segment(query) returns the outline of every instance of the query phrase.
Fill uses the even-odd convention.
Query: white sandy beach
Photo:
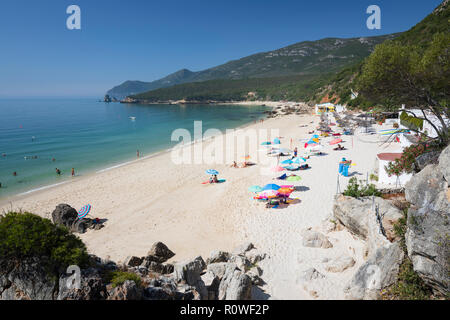
[[[0,211],[14,209],[32,212],[48,218],[57,204],[66,203],[78,209],[88,202],[92,205],[92,216],[107,219],[104,229],[96,231],[91,230],[79,236],[87,245],[89,252],[123,262],[128,255],[144,256],[155,241],[163,241],[176,255],[171,261],[179,261],[201,255],[206,259],[212,250],[230,251],[236,246],[249,241],[253,242],[257,248],[270,256],[259,264],[264,272],[262,278],[267,284],[264,289],[271,299],[343,299],[342,290],[356,270],[363,263],[363,243],[344,230],[328,233],[334,248],[327,249],[307,248],[302,245],[301,231],[310,227],[321,231],[323,221],[331,215],[333,197],[336,192],[338,162],[343,156],[357,164],[351,168],[350,174],[364,179],[373,170],[376,153],[389,151],[377,143],[378,135],[371,136],[357,133],[353,136],[343,136],[345,151],[334,151],[328,144],[331,138],[323,139],[325,156],[312,156],[308,163],[313,169],[296,172],[303,180],[291,184],[302,187],[300,191],[295,191],[291,196],[299,198],[301,202],[284,209],[266,209],[264,204],[254,201],[247,187],[269,183],[286,184],[272,179],[276,173],[269,176],[261,174],[261,152],[249,154],[257,165],[246,168],[230,168],[229,164],[186,164],[176,165],[172,162],[170,153],[162,153],[154,157],[139,160],[123,166],[84,177],[77,177],[65,184],[19,197],[13,197],[0,204]],[[290,140],[298,147],[300,157],[304,154],[303,143],[298,140],[311,137],[307,132],[313,130],[319,122],[319,117],[314,115],[288,115],[249,125],[246,129],[279,129],[283,147],[290,148]],[[343,255],[351,255],[357,264],[341,273],[330,273],[324,270],[324,262]],[[302,271],[312,266],[327,276],[322,282],[318,280],[315,288],[305,288],[299,276]],[[224,183],[209,185],[200,184],[209,178],[204,171],[211,167],[220,171],[219,179],[227,179]],[[340,177],[342,191],[349,178]],[[203,149],[208,148],[211,142],[204,142]],[[226,146],[226,152],[234,152]],[[396,146],[388,146],[391,151]]]

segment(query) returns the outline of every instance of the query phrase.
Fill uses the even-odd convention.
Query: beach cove
[[[299,188],[293,194],[301,202],[280,210],[268,209],[252,199],[252,194],[247,190],[249,186],[276,183],[276,174],[269,176],[262,174],[260,165],[243,168],[231,168],[229,163],[221,164],[173,164],[170,152],[161,154],[88,176],[76,178],[62,185],[15,198],[1,204],[0,210],[18,210],[29,211],[48,218],[58,204],[65,203],[77,208],[89,203],[93,206],[92,215],[106,220],[104,229],[79,235],[92,254],[122,262],[130,255],[143,256],[154,242],[162,241],[177,254],[170,261],[180,261],[200,255],[207,258],[212,250],[230,251],[241,243],[252,242],[260,250],[268,254],[269,258],[262,261],[260,266],[264,270],[265,292],[271,299],[343,299],[341,290],[364,260],[363,242],[344,230],[330,233],[334,248],[325,250],[303,247],[301,232],[306,229],[322,230],[323,222],[331,216],[333,199],[336,193],[338,161],[344,156],[358,164],[351,169],[351,175],[365,178],[365,174],[373,169],[376,154],[390,146],[377,144],[377,137],[357,133],[353,136],[345,137],[343,144],[348,150],[341,152],[333,151],[331,146],[324,142],[324,156],[311,156],[308,163],[312,169],[298,172],[302,179],[294,184]],[[317,115],[285,115],[247,126],[245,130],[278,129],[280,134],[283,147],[290,148],[290,140],[298,147],[300,156],[304,153],[302,146],[320,120]],[[299,276],[301,272],[326,260],[350,254],[355,261],[355,265],[341,273],[330,273],[322,284],[311,293],[302,286]],[[226,179],[225,183],[210,185],[201,184],[208,178],[204,171],[213,167],[220,172],[220,178]],[[340,178],[340,186],[342,191],[349,178]],[[208,148],[211,142],[204,142],[202,148]],[[249,154],[255,160],[261,155]]]

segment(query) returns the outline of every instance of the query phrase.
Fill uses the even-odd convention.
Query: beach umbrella
[[[266,190],[257,194],[256,200],[257,199],[265,199],[276,198],[278,195],[278,191],[276,190]]]
[[[251,158],[250,155],[245,155],[247,156],[243,156],[243,159],[248,160]]]
[[[287,159],[283,161],[282,160],[281,164],[291,164],[294,162],[290,159]]]
[[[294,157],[296,158],[292,159],[292,163],[298,164],[302,163],[305,163],[307,160],[305,158],[301,157]]]
[[[342,142],[342,139],[338,138],[339,139],[335,139],[328,143],[331,145],[334,145]]]
[[[206,169],[206,173],[212,175],[217,175],[220,173],[216,170],[212,169],[208,169],[207,171]]]
[[[84,206],[78,211],[78,219],[82,219],[83,218],[89,213],[91,209],[91,205],[89,204],[88,204]]]
[[[301,177],[299,176],[290,176],[286,178],[286,181],[291,181],[289,182],[294,181],[300,181],[301,179]]]
[[[280,189],[280,186],[275,184],[268,184],[264,186],[263,189],[264,191],[269,190],[276,190]]]
[[[283,171],[286,169],[280,166],[275,166],[277,167],[272,167],[270,170],[273,172],[278,172]]]
[[[273,142],[273,144],[281,144],[281,142],[279,138],[275,138]]]
[[[263,191],[263,188],[259,186],[255,185],[253,186],[251,186],[248,190],[251,192],[257,193]]]
[[[280,188],[278,191],[278,195],[287,196],[288,196],[293,192],[293,188],[283,187],[285,188]]]

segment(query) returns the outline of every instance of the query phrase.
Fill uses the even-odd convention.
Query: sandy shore
[[[271,179],[277,174],[265,175],[261,172],[269,160],[261,150],[247,150],[257,165],[246,168],[230,168],[229,162],[218,164],[173,164],[171,152],[133,162],[123,166],[88,176],[76,178],[65,184],[19,197],[12,198],[0,205],[0,211],[13,209],[32,212],[48,218],[57,204],[66,203],[78,208],[89,202],[93,207],[92,216],[107,219],[106,226],[98,231],[89,231],[81,236],[91,253],[120,261],[131,255],[144,256],[155,241],[163,241],[177,254],[171,261],[178,261],[200,255],[206,258],[212,250],[229,250],[249,240],[271,257],[260,263],[264,273],[262,277],[268,284],[263,288],[271,299],[341,299],[343,288],[363,261],[363,243],[345,231],[328,233],[334,246],[330,249],[316,249],[303,247],[300,232],[309,227],[320,230],[323,221],[331,215],[333,197],[336,192],[338,161],[344,156],[358,164],[351,169],[351,175],[363,178],[373,170],[376,153],[388,151],[377,144],[377,136],[357,135],[343,138],[347,151],[335,152],[328,144],[329,138],[323,140],[326,155],[312,157],[308,162],[312,169],[296,172],[302,177],[302,181],[291,183],[301,188],[291,196],[299,198],[301,202],[279,210],[265,208],[263,204],[252,200],[252,195],[247,190],[249,186],[280,182]],[[302,156],[304,142],[299,141],[310,136],[307,132],[315,128],[319,121],[319,117],[310,115],[290,115],[270,119],[250,125],[245,130],[279,129],[283,148],[297,146]],[[324,261],[342,256],[351,255],[356,261],[356,265],[340,273],[328,273],[323,270]],[[312,266],[327,275],[326,280],[319,282],[316,288],[305,288],[299,277],[301,272]],[[225,182],[213,185],[204,185],[200,183],[208,179],[205,169],[216,168]],[[242,163],[239,151],[229,148],[228,144],[222,149]],[[210,151],[213,141],[202,143],[201,149],[205,152]],[[349,178],[339,178],[342,190]],[[199,143],[185,148],[199,148]]]

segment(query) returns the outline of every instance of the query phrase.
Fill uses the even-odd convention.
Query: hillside
[[[399,36],[392,40],[401,44],[401,45],[416,46],[419,48],[426,48],[432,40],[434,35],[438,33],[450,33],[450,27],[449,21],[450,17],[450,11],[449,0],[445,0],[431,13],[425,18],[409,30],[400,34]],[[352,89],[355,91],[364,61],[362,61],[358,64],[345,68],[338,73],[325,85],[316,91],[314,95],[316,101],[325,95],[337,97],[343,104],[347,103],[351,106],[363,108],[373,105],[361,96],[354,100],[350,100],[350,94]]]
[[[216,101],[220,102],[231,101],[237,101],[257,99],[268,100],[308,100],[312,98],[311,93],[325,83],[327,78],[323,76],[311,75],[297,75],[295,76],[252,78],[240,79],[236,80],[222,79],[186,83],[166,88],[162,88],[131,96],[131,98],[138,100],[142,103],[164,102],[182,100],[193,102],[203,102]]]
[[[316,41],[310,41],[300,42],[277,50],[255,54],[238,60],[234,60],[212,68],[196,72],[184,69],[158,80],[150,82],[134,81],[127,81],[113,88],[106,93],[112,97],[121,98],[143,92],[190,82],[197,82],[218,79],[237,79],[271,77],[279,77],[297,75],[318,75],[341,70],[344,67],[359,62],[370,54],[376,45],[388,39],[393,39],[397,35],[385,35],[374,37],[343,39],[335,38],[328,38]]]

